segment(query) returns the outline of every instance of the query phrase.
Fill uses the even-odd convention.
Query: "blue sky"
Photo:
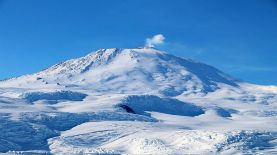
[[[156,34],[163,34],[165,42],[156,47],[175,55],[195,59],[215,67],[242,80],[258,84],[277,85],[277,0],[271,0],[30,0],[0,0],[0,79],[12,77],[35,72],[67,59],[83,56],[93,50],[112,47],[129,48],[143,46],[146,39]]]

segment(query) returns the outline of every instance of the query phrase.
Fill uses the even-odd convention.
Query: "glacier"
[[[128,49],[112,48],[94,51],[83,57],[62,62],[39,72],[9,79],[0,81],[0,153],[7,154],[277,154],[277,86],[265,86],[252,84],[233,77],[209,65],[189,59],[177,57],[153,48],[138,48]]]

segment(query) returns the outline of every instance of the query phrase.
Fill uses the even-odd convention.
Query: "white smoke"
[[[155,45],[163,44],[165,39],[165,38],[162,34],[159,34],[155,35],[151,38],[147,38],[146,40],[145,47],[155,47]]]

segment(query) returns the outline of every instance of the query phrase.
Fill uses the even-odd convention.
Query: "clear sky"
[[[213,66],[233,76],[246,81],[259,84],[277,85],[277,0],[272,0],[0,0],[0,79],[31,73],[44,69],[58,62],[72,58],[79,57],[99,48],[117,47],[122,48],[131,48],[143,46],[146,39],[157,34],[162,34],[165,38],[165,42],[157,47],[178,56],[191,58]]]

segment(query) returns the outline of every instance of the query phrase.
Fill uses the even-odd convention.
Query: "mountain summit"
[[[101,49],[93,52],[83,57],[66,61],[55,65],[47,69],[37,73],[8,80],[0,83],[0,86],[5,87],[18,87],[29,88],[31,83],[33,87],[41,87],[39,88],[55,87],[59,88],[64,87],[84,87],[95,91],[140,93],[145,92],[152,93],[159,93],[168,96],[176,96],[181,94],[204,93],[212,92],[218,89],[223,85],[226,85],[232,87],[239,87],[239,81],[208,65],[188,59],[180,58],[152,48],[121,49],[115,48],[110,49]]]

